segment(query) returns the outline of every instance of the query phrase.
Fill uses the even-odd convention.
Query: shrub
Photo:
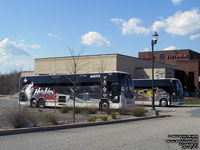
[[[146,115],[145,114],[145,108],[141,106],[134,106],[132,110],[132,115],[138,117]]]
[[[73,114],[73,107],[69,107],[65,106],[63,107],[61,107],[60,110],[61,113],[68,113],[70,110]],[[76,107],[75,108],[75,114],[79,114],[84,111],[84,108]]]
[[[50,113],[49,113],[44,116],[46,121],[49,123],[50,123],[54,125],[58,125],[59,123],[59,118],[56,114]]]
[[[96,120],[96,118],[94,117],[88,117],[87,122],[95,122]]]
[[[108,107],[105,111],[107,115],[110,115],[112,112],[113,111],[109,108]]]
[[[113,112],[109,115],[113,118],[111,119],[116,119],[116,114],[117,113]]]
[[[28,126],[32,127],[36,127],[39,121],[38,117],[39,118],[40,117],[40,113],[36,112],[38,113],[33,113],[26,111],[25,110],[24,114],[28,124]]]
[[[98,109],[96,108],[87,108],[87,113],[90,114],[96,114],[98,111]]]
[[[82,114],[80,113],[84,111],[84,108],[76,107],[75,108],[75,114]],[[72,108],[72,110],[73,110],[73,109]]]
[[[131,110],[127,108],[120,108],[118,112],[119,112],[120,115],[130,115],[131,114]]]
[[[61,113],[67,113],[71,110],[73,110],[71,108],[64,106],[65,107],[61,107],[60,110]]]
[[[12,111],[7,115],[6,116],[8,122],[15,128],[20,128],[27,127],[28,125],[27,118],[26,120],[25,114],[23,110],[15,110],[13,111]]]
[[[108,116],[102,116],[99,118],[103,121],[107,121],[108,120]]]

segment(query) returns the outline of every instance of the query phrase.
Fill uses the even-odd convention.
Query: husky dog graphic
[[[25,93],[25,94],[29,101],[31,97],[34,90],[33,86],[34,84],[32,81],[30,84],[26,84],[22,89],[21,92],[24,93]]]

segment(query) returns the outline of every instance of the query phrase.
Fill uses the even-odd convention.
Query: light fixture
[[[157,32],[155,30],[153,37],[154,44],[157,44],[158,36]]]

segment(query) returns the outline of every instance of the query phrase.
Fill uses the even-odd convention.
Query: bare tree
[[[66,65],[68,67],[70,67],[66,69],[70,72],[69,73],[73,75],[73,78],[66,77],[72,82],[73,87],[72,85],[71,91],[73,96],[73,123],[75,123],[75,106],[76,92],[77,86],[79,82],[80,77],[79,77],[77,73],[80,71],[81,67],[83,67],[83,64],[81,64],[80,57],[83,52],[84,48],[81,48],[79,52],[74,52],[76,51],[72,48],[69,48],[68,46],[68,50],[71,56],[70,59],[71,59],[70,66]]]

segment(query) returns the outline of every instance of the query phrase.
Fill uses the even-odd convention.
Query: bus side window
[[[113,94],[116,93],[117,95],[118,91],[118,86],[114,85],[112,85],[112,90]]]

